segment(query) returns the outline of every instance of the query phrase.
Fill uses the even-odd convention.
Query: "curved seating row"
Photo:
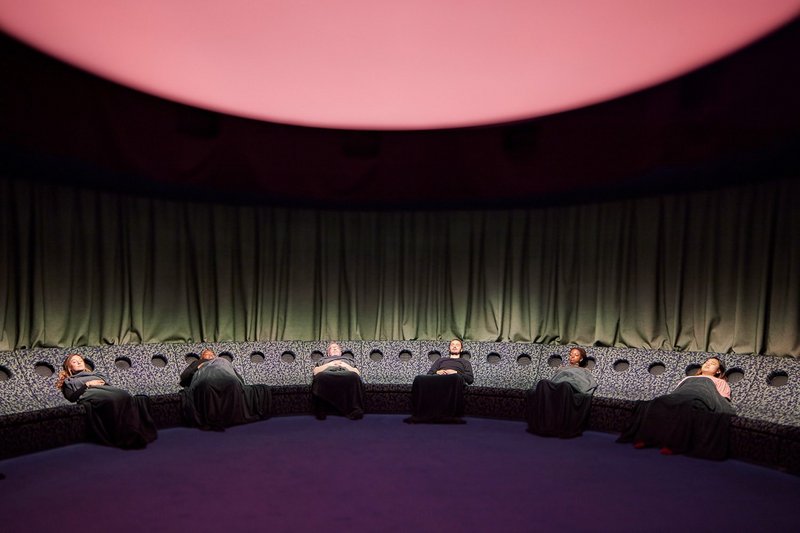
[[[323,355],[328,343],[315,341],[274,342],[130,345],[72,348],[43,348],[0,353],[0,458],[84,440],[86,431],[82,407],[68,403],[55,387],[58,369],[67,353],[79,352],[118,387],[150,396],[153,415],[160,427],[171,427],[180,423],[178,375],[205,346],[228,358],[248,383],[265,383],[273,386],[273,415],[311,413],[309,386],[315,360]],[[800,361],[790,358],[721,355],[729,370],[733,400],[739,415],[733,421],[732,456],[800,473]],[[595,395],[589,429],[619,432],[637,400],[646,400],[668,392],[693,368],[712,354],[628,348],[585,347],[599,385]],[[515,419],[523,418],[525,391],[539,380],[551,377],[561,358],[566,358],[568,347],[526,343],[466,342],[465,347],[477,377],[466,397],[467,415]],[[405,413],[409,412],[411,384],[416,375],[426,372],[432,360],[447,351],[448,341],[341,341],[344,350],[353,353],[366,384],[368,413]]]

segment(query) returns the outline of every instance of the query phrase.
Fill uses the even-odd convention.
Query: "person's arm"
[[[337,361],[338,365],[346,370],[353,372],[354,372],[360,376],[360,372],[356,367],[351,365],[345,361],[343,360],[339,360],[341,361]]]
[[[436,361],[435,360],[427,373],[429,375],[435,375],[440,368],[440,363],[441,365],[442,358],[438,358]]]
[[[61,389],[62,393],[67,400],[73,403],[77,402],[80,397],[87,389],[87,384],[72,378],[67,378],[64,382]]]
[[[94,378],[89,380],[77,379],[74,376],[66,379],[62,386],[62,393],[69,402],[77,402],[84,393],[90,388],[103,386],[107,384],[107,379],[103,374],[85,373],[80,373],[81,378],[91,377]]]
[[[719,380],[721,381],[721,385],[718,389],[721,395],[729,401],[731,401],[731,390],[729,384],[724,380]]]
[[[337,365],[335,365],[336,361],[332,361],[327,363],[317,366],[313,368],[313,375],[315,375],[326,370]]]
[[[462,373],[461,373],[464,379],[467,384],[472,384],[474,381],[474,376],[472,367],[470,361],[464,359],[462,361],[464,369]]]
[[[342,368],[346,370],[354,372],[360,376],[360,371],[356,367],[352,366],[344,361],[339,359],[332,361],[316,367],[313,370],[313,374],[315,375],[331,368],[338,367]]]
[[[592,374],[590,372],[589,376],[591,377],[589,391],[588,389],[587,394],[594,394],[598,387],[598,384],[596,380]]]
[[[179,384],[183,387],[188,387],[191,383],[192,379],[200,364],[200,360],[196,360],[189,364],[185,370],[181,373]]]

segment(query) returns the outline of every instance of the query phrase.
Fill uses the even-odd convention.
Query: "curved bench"
[[[0,353],[0,459],[85,440],[86,434],[83,407],[68,403],[55,387],[57,370],[67,353],[80,352],[117,386],[150,397],[152,415],[160,428],[180,425],[179,376],[189,358],[196,357],[205,346],[228,358],[248,383],[266,383],[273,386],[273,415],[311,414],[310,383],[314,361],[324,353],[328,343],[315,341],[273,342],[133,345],[75,348],[45,348]],[[800,362],[791,358],[757,357],[741,355],[722,355],[731,375],[733,401],[739,414],[733,421],[731,456],[800,474]],[[589,429],[619,433],[638,400],[646,400],[670,391],[686,373],[712,353],[623,348],[585,347],[599,385],[593,402]],[[464,346],[475,370],[476,382],[466,392],[466,415],[523,420],[525,391],[539,380],[550,378],[568,349],[564,347],[526,343],[471,342]],[[354,354],[366,383],[367,413],[409,413],[412,378],[428,370],[431,360],[447,351],[448,341],[342,341],[343,349]]]

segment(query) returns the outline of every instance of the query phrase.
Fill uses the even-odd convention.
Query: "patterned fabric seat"
[[[265,383],[272,386],[274,416],[311,414],[310,385],[314,361],[325,352],[326,341],[288,341],[239,343],[134,345],[80,348],[43,348],[0,353],[0,459],[86,440],[84,408],[67,402],[55,387],[58,369],[67,353],[80,352],[99,370],[106,374],[115,386],[150,397],[151,412],[159,428],[171,427],[180,424],[179,374],[205,346],[228,358],[247,383]],[[790,358],[737,355],[721,355],[729,369],[733,401],[738,413],[732,423],[732,457],[800,473],[800,361]],[[668,392],[689,372],[711,354],[624,348],[586,347],[591,367],[599,384],[592,405],[589,430],[621,432],[637,400],[648,400]],[[465,394],[466,415],[517,420],[524,419],[525,392],[540,379],[549,379],[566,357],[569,347],[524,343],[466,342],[464,356],[470,359],[477,379]],[[447,351],[448,341],[341,341],[342,348],[353,353],[366,384],[366,413],[410,413],[411,382],[416,375],[426,373],[432,361]]]

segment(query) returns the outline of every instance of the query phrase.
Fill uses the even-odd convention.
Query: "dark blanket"
[[[156,427],[149,413],[147,405],[148,400],[147,396],[131,396],[127,391],[106,385],[101,387],[94,387],[87,390],[80,396],[78,403],[86,409],[90,431],[94,440],[101,444],[127,449],[143,448],[158,437]]]
[[[227,427],[258,421],[268,417],[270,412],[271,394],[268,385],[246,385],[227,360],[223,358],[215,358],[207,362],[194,371],[189,385],[181,391],[182,407],[184,421],[187,425],[207,430],[223,431]]]
[[[673,393],[658,397],[651,401],[638,402],[627,427],[617,441],[623,443],[641,443],[646,446],[666,447],[675,453],[681,453],[692,456],[718,460],[726,459],[728,453],[730,430],[730,418],[735,415],[735,411],[729,401],[719,394],[713,382],[709,379],[685,379]]]
[[[465,423],[461,418],[464,412],[464,394],[466,383],[463,375],[459,374],[437,375],[420,375],[415,378],[412,387],[412,416],[404,420],[408,423]]]
[[[541,436],[568,438],[580,436],[588,423],[591,407],[592,395],[577,392],[568,382],[555,383],[548,380],[540,380],[535,387],[527,391],[526,406],[526,419],[528,423],[528,431]]]
[[[318,418],[323,418],[328,414],[340,414],[354,420],[362,418],[364,413],[364,399],[365,393],[363,383],[358,373],[336,368],[317,373],[314,377],[312,383],[312,398],[314,413]]]

